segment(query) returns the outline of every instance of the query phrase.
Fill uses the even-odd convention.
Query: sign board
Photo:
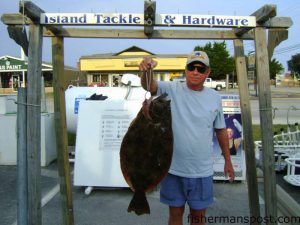
[[[0,72],[12,72],[23,71],[27,71],[28,66],[26,61],[22,60],[23,59],[13,57],[11,56],[4,56],[0,57]],[[42,67],[42,71],[50,71],[52,70],[52,66],[43,64]]]
[[[107,100],[103,101],[80,101],[80,108],[78,116],[78,121],[76,143],[75,154],[74,185],[81,186],[115,187],[129,187],[123,177],[120,167],[120,157],[119,155],[121,142],[131,122],[135,117],[142,105],[142,101],[138,100]]]
[[[242,124],[241,119],[240,100],[238,95],[221,95],[225,121],[229,139],[229,145],[231,158],[234,169],[235,170],[236,180],[246,180],[245,153],[243,147]],[[227,180],[224,176],[224,159],[221,153],[221,150],[215,135],[213,139],[214,153],[214,180]]]
[[[40,23],[42,24],[79,25],[123,25],[144,26],[144,14],[122,13],[42,13]],[[192,26],[215,27],[256,27],[256,18],[253,16],[235,16],[213,15],[204,15],[182,14],[155,14],[155,26]]]

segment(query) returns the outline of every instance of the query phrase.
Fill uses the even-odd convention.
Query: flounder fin
[[[147,200],[146,197],[145,193],[142,191],[136,190],[132,199],[128,207],[127,211],[129,212],[133,211],[138,215],[146,214],[150,214],[150,208]]]

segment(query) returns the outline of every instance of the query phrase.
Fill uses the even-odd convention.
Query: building
[[[27,82],[27,67],[28,69],[27,61],[23,59],[11,56],[6,55],[1,57],[0,58],[0,94],[13,92],[16,91],[18,87],[25,87]],[[64,83],[64,87],[66,87],[70,84],[78,84],[76,83],[86,84],[85,74],[84,74],[75,68],[66,66],[64,75],[65,75]],[[49,63],[42,63],[42,73],[44,80],[45,87],[52,87],[53,73],[53,66]]]
[[[119,84],[120,77],[124,74],[128,73],[138,75],[139,73],[139,64],[144,56],[150,56],[154,58],[158,63],[157,67],[154,70],[154,75],[157,80],[173,80],[171,79],[182,77],[184,74],[187,56],[186,54],[176,54],[172,55],[162,54],[155,54],[143,49],[136,46],[133,46],[122,51],[117,53],[107,54],[98,54],[87,56],[82,56],[80,59],[80,71],[86,72],[87,78],[87,82],[89,86],[118,86]]]

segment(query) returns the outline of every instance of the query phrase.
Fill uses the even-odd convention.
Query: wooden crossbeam
[[[250,15],[256,17],[256,22],[260,24],[265,22],[271,18],[275,17],[277,14],[277,6],[272,4],[269,4],[265,5],[256,11],[252,14]]]
[[[268,4],[269,5],[265,5],[250,15],[256,17],[256,22],[261,25],[271,18],[275,17],[277,13],[277,10],[276,5]],[[246,33],[253,28],[248,28],[244,27],[246,28],[236,28],[235,31],[236,35],[240,36],[245,33]]]
[[[18,13],[12,13],[10,14],[4,14],[1,16],[1,20],[4,24],[9,25],[28,25],[33,24],[33,23],[30,18],[29,18],[25,16],[23,18],[23,15]]]
[[[23,1],[25,2],[20,2],[20,7],[19,12],[22,13],[23,13],[24,10],[24,14],[31,20],[26,21],[29,23],[32,22],[30,23],[40,24],[40,15],[41,13],[45,13],[45,11],[41,9],[33,3],[30,1]],[[44,25],[54,34],[56,34],[62,31],[62,27],[53,25]],[[15,14],[13,18],[15,22],[17,18]],[[23,19],[23,15],[21,15],[22,19],[22,24],[24,23]],[[6,18],[4,17],[3,17],[4,19]]]
[[[233,40],[239,38],[246,40],[253,40],[253,34],[245,34],[241,37],[237,37],[232,30],[177,30],[154,30],[151,35],[151,39],[208,39],[208,40],[212,39],[219,40],[217,39],[228,40]],[[149,39],[149,37],[145,34],[143,29],[106,29],[80,28],[65,28],[60,32],[55,35],[60,36],[74,38],[107,38],[130,39]],[[49,37],[55,36],[49,31],[44,32],[44,36]]]
[[[293,24],[293,22],[291,18],[289,17],[274,17],[269,20],[263,23],[265,24],[261,25],[262,27],[271,28],[277,29],[278,28],[288,28],[292,26]]]
[[[33,3],[30,1],[20,1],[19,6],[19,12],[22,13],[24,12],[25,15],[31,19],[31,21],[37,24],[41,23],[40,22],[40,15],[41,13],[45,13],[45,11],[41,9]]]

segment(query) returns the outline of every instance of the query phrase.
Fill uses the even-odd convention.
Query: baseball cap
[[[198,62],[202,63],[206,66],[209,67],[209,60],[208,56],[205,52],[201,51],[194,51],[188,55],[186,65],[187,65],[194,62]]]

